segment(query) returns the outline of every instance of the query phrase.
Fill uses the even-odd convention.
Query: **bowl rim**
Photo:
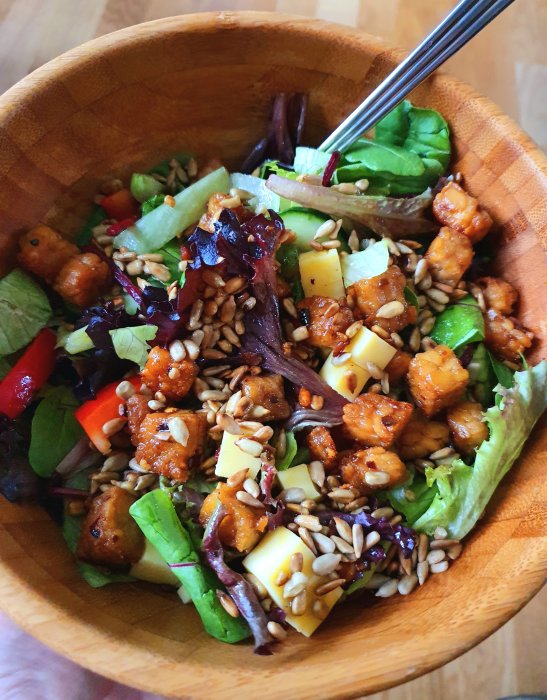
[[[199,31],[215,22],[220,30],[236,25],[241,28],[284,24],[287,29],[298,35],[298,25],[305,21],[306,28],[313,26],[315,32],[326,37],[332,33],[356,46],[366,46],[378,53],[385,53],[392,59],[401,60],[406,54],[382,39],[355,28],[299,15],[270,12],[246,11],[220,11],[171,16],[134,25],[97,37],[58,56],[24,77],[0,96],[0,121],[16,118],[19,105],[29,93],[38,91],[57,81],[85,60],[138,43],[144,38],[161,33],[185,33]],[[37,596],[35,589],[9,566],[9,557],[0,549],[0,608],[22,628],[48,647],[90,670],[117,681],[151,692],[162,692],[169,697],[175,697],[172,690],[158,689],[157,684],[144,674],[132,677],[103,666],[86,648],[106,642],[110,637],[102,630],[89,624],[74,612],[59,608],[50,598]],[[451,647],[445,647],[441,653],[410,668],[400,664],[396,673],[372,682],[358,672],[354,673],[352,690],[337,691],[333,688],[331,698],[353,698],[390,688],[423,675],[451,661],[475,646],[501,627],[514,615],[541,589],[543,582],[542,557],[528,558],[528,582],[518,588],[511,604],[499,607],[495,615],[491,615],[481,631]],[[547,158],[527,134],[493,102],[457,78],[438,71],[434,79],[453,87],[469,99],[478,100],[489,116],[508,131],[544,180],[547,190]],[[116,637],[116,649],[129,655],[141,653],[129,641]],[[9,593],[17,588],[18,607],[9,607]],[[51,638],[48,630],[52,620],[63,633]],[[70,640],[86,638],[87,644],[73,647]],[[3,541],[3,527],[0,519],[0,536]]]

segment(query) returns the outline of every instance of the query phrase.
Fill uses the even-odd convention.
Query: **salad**
[[[497,241],[491,218],[450,169],[450,129],[440,113],[404,102],[341,156],[300,145],[305,115],[305,97],[277,95],[269,128],[237,173],[181,154],[126,182],[111,178],[100,183],[91,217],[75,243],[42,223],[20,236],[17,268],[0,280],[0,492],[11,501],[37,498],[58,521],[83,577],[93,587],[142,580],[176,589],[183,604],[193,604],[208,634],[230,644],[253,636],[257,653],[267,653],[293,629],[309,637],[349,597],[406,595],[448,569],[461,554],[464,538],[477,524],[501,479],[512,466],[545,406],[546,361],[530,366],[524,357],[534,337],[516,318],[517,289],[487,272]]]

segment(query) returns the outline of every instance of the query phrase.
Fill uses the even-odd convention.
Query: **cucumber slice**
[[[297,236],[295,243],[300,251],[308,251],[310,248],[310,242],[314,237],[318,229],[329,217],[321,213],[305,208],[293,208],[280,213],[286,228],[291,229]]]
[[[141,218],[130,227],[121,232],[113,241],[116,248],[125,247],[129,250],[141,254],[148,253],[160,248],[192,224],[196,223],[204,212],[209,197],[218,192],[228,193],[230,188],[230,176],[225,168],[221,167],[196,182],[176,195],[174,208],[164,203]]]
[[[300,252],[310,251],[310,242],[315,237],[318,227],[331,217],[324,214],[308,208],[295,207],[282,212],[280,215],[284,221],[285,227],[294,231],[297,237],[295,243],[296,246]],[[349,252],[349,248],[344,236],[339,233],[338,238],[341,244],[338,252]]]

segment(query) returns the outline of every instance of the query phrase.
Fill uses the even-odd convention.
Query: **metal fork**
[[[347,117],[319,147],[323,152],[344,151],[360,136],[372,127],[407,96],[414,88],[422,82],[515,0],[461,0],[447,16],[376,89]]]

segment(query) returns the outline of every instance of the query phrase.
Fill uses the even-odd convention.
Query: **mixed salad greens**
[[[547,362],[529,366],[523,356],[534,338],[512,315],[518,294],[507,282],[478,272],[486,259],[492,219],[448,172],[451,153],[449,126],[439,113],[404,102],[341,155],[301,146],[307,100],[301,95],[276,97],[269,130],[251,151],[240,172],[230,173],[217,162],[200,171],[193,157],[177,156],[146,173],[133,173],[128,188],[116,179],[107,180],[76,245],[42,224],[20,237],[19,266],[0,280],[0,492],[11,501],[38,498],[59,523],[84,579],[93,587],[139,579],[177,587],[182,602],[194,606],[208,634],[230,644],[253,636],[257,653],[268,653],[290,625],[308,637],[347,596],[373,590],[378,597],[409,593],[431,574],[443,573],[461,552],[461,540],[474,528],[545,408]]]

